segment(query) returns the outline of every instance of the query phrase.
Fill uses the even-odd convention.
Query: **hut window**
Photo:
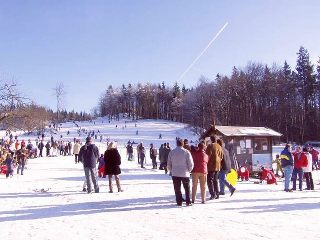
[[[268,151],[268,143],[267,138],[257,138],[254,140],[255,144],[255,150],[260,151]]]

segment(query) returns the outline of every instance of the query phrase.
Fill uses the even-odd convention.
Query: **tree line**
[[[90,120],[91,116],[89,113],[83,112],[78,113],[73,110],[68,112],[61,107],[57,109],[57,112],[55,112],[36,103],[27,97],[24,96],[18,89],[18,84],[16,80],[10,80],[0,79],[0,128],[8,131],[17,130],[21,130],[27,133],[36,132],[39,134],[43,132],[46,126],[51,123],[58,123],[62,121],[66,121],[73,120],[77,121],[86,120]]]
[[[285,60],[283,67],[276,64],[270,65],[250,61],[244,68],[233,68],[230,76],[217,75],[215,79],[211,79],[201,76],[196,86],[190,88],[180,87],[176,82],[173,87],[166,86],[164,82],[160,84],[141,84],[116,87],[110,86],[101,95],[96,111],[101,116],[107,116],[111,119],[119,119],[120,114],[124,113],[130,119],[159,119],[176,121],[188,123],[199,129],[199,133],[211,126],[214,119],[218,125],[251,126],[263,126],[271,128],[283,134],[281,141],[287,142],[292,141],[303,143],[308,140],[320,140],[320,118],[319,114],[320,108],[320,58],[316,67],[311,63],[307,49],[299,47],[295,69],[291,68]]]

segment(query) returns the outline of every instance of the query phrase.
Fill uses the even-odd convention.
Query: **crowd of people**
[[[157,169],[157,157],[159,158],[160,164],[159,169],[165,171],[165,174],[169,173],[172,177],[175,193],[177,205],[181,206],[184,200],[189,207],[195,202],[198,182],[200,182],[201,198],[202,203],[206,203],[206,188],[208,187],[210,195],[209,200],[218,199],[220,195],[225,195],[225,185],[229,188],[231,196],[233,195],[236,190],[227,180],[226,176],[231,170],[231,161],[228,150],[223,147],[223,141],[219,138],[217,142],[215,137],[211,137],[211,142],[208,146],[203,142],[190,146],[187,139],[183,140],[176,138],[177,147],[172,149],[169,143],[162,143],[158,151],[152,142],[149,149],[150,157],[152,164],[152,169]],[[142,141],[137,146],[136,152],[137,150],[138,163],[144,168],[146,149]],[[128,161],[133,161],[133,155],[134,149],[131,142],[129,141],[127,148]],[[192,177],[192,193],[190,199],[190,182],[189,184],[190,173]],[[186,199],[182,198],[181,187],[181,183],[185,190]]]
[[[81,145],[81,143],[78,139],[74,139],[74,145],[69,141],[56,141],[51,135],[51,141],[44,142],[44,134],[41,140],[39,136],[32,142],[29,138],[26,143],[23,139],[20,141],[17,136],[14,139],[10,137],[6,139],[2,138],[0,141],[0,161],[1,171],[6,172],[6,177],[13,176],[13,169],[17,168],[17,174],[21,173],[23,175],[28,159],[32,158],[45,157],[43,156],[49,157],[66,156],[75,155],[75,163],[79,163],[78,157]]]
[[[195,203],[198,183],[200,183],[201,203],[205,203],[207,199],[207,188],[209,192],[209,200],[219,199],[220,195],[225,195],[225,186],[229,189],[231,197],[237,190],[227,181],[227,174],[231,172],[231,159],[228,151],[224,146],[223,140],[215,137],[211,136],[209,145],[203,142],[190,146],[187,139],[176,138],[176,147],[172,149],[169,143],[163,143],[158,150],[152,142],[150,145],[149,152],[152,163],[152,169],[157,169],[164,170],[165,174],[169,174],[172,178],[177,206],[181,206],[184,201],[189,206]],[[43,150],[46,150],[46,156],[65,156],[74,155],[75,163],[82,163],[84,168],[85,178],[84,191],[90,193],[94,190],[98,194],[99,189],[96,166],[98,163],[99,177],[108,177],[109,183],[109,192],[113,194],[113,175],[116,182],[118,193],[123,191],[120,184],[121,164],[121,157],[117,148],[116,142],[108,142],[107,149],[103,154],[99,155],[99,150],[96,145],[92,143],[93,132],[89,132],[89,134],[84,145],[75,137],[73,143],[70,141],[67,142],[54,140],[53,135],[50,141],[44,142],[44,136],[35,139],[35,147],[29,139],[26,143],[23,139],[21,142],[16,138],[11,137],[5,140],[1,138],[0,164],[7,167],[6,178],[13,177],[13,169],[17,167],[17,173],[23,175],[28,158],[43,157]],[[289,192],[297,190],[303,191],[303,179],[306,178],[306,190],[314,190],[314,184],[312,176],[312,170],[320,168],[318,160],[319,152],[311,146],[306,146],[303,148],[298,145],[293,153],[291,145],[287,144],[281,154],[276,156],[276,158],[273,162],[277,167],[275,171],[267,169],[262,167],[260,177],[261,181],[266,179],[268,184],[277,184],[276,177],[284,177],[284,191]],[[141,168],[145,168],[146,155],[147,149],[142,141],[136,147],[138,162]],[[129,141],[126,147],[129,162],[134,160],[134,150],[133,143]],[[182,197],[181,184],[185,191],[185,198]],[[190,173],[192,180],[192,191],[190,191]],[[157,158],[161,162],[158,167]],[[292,182],[292,187],[290,188],[290,182]]]
[[[297,179],[299,184],[298,187],[300,191],[303,191],[303,179],[305,175],[306,181],[306,186],[305,190],[314,190],[314,184],[312,176],[312,172],[313,168],[318,169],[318,158],[319,152],[311,146],[306,146],[303,148],[300,146],[296,146],[294,153],[290,144],[287,144],[284,149],[281,153],[280,157],[281,161],[281,168],[283,169],[285,181],[285,186],[284,191],[288,192],[292,192],[297,190],[297,183],[296,185]],[[290,188],[290,182],[292,182],[292,188]]]

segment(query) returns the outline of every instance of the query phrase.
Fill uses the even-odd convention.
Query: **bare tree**
[[[0,80],[0,123],[5,126],[9,129],[14,128],[17,123],[17,119],[22,118],[26,116],[24,112],[24,111],[19,110],[24,106],[28,99],[21,94],[18,90],[18,84],[16,80],[12,80],[8,81],[1,79]]]
[[[56,96],[57,102],[57,122],[61,121],[60,120],[60,112],[63,106],[66,94],[66,86],[62,83],[57,83],[55,88],[53,88],[54,94]]]
[[[49,119],[50,113],[50,111],[49,111],[43,107],[36,104],[36,103],[33,102],[30,104],[25,105],[23,109],[24,111],[27,115],[27,117],[21,119],[20,121],[21,129],[28,133],[32,133],[35,129],[39,133],[44,131],[46,125]]]

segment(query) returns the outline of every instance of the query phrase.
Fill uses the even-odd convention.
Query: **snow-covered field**
[[[200,204],[200,196],[198,192],[198,201],[191,207],[176,207],[172,182],[169,176],[160,170],[152,170],[149,157],[147,161],[147,168],[142,170],[136,162],[127,162],[124,146],[128,140],[138,142],[143,141],[147,147],[152,141],[158,148],[162,142],[170,142],[174,148],[175,136],[194,140],[198,139],[184,124],[162,121],[147,121],[129,122],[125,125],[123,121],[110,123],[106,120],[101,119],[92,123],[77,123],[88,130],[100,131],[105,137],[110,137],[111,141],[117,139],[122,158],[122,164],[121,185],[125,192],[117,193],[108,193],[108,183],[106,179],[99,179],[100,193],[89,194],[82,192],[84,177],[82,165],[75,164],[72,156],[62,157],[45,157],[30,160],[23,176],[16,175],[6,180],[4,175],[0,175],[0,231],[2,239],[149,239],[288,239],[319,239],[320,199],[320,185],[316,185],[314,191],[298,191],[291,193],[284,192],[282,181],[277,185],[254,184],[253,180],[249,182],[238,182],[236,186],[237,192],[231,197],[226,195],[217,200],[211,200],[204,204]],[[73,123],[66,123],[54,137],[59,140],[62,133],[64,140],[72,140],[76,135],[76,128]],[[98,138],[96,142],[102,154],[106,147],[105,138],[101,144]],[[315,184],[319,183],[318,173],[314,171]],[[33,139],[34,137],[19,136],[19,139]],[[41,189],[50,190],[46,192],[37,191]],[[157,139],[161,132],[163,139]],[[52,136],[47,133],[46,140]],[[65,134],[69,129],[70,135]],[[84,134],[81,139],[85,138]]]

